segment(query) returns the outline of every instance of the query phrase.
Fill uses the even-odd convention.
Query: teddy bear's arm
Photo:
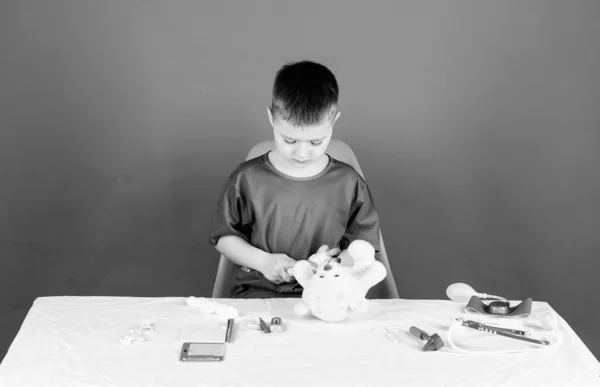
[[[361,294],[365,296],[369,289],[375,285],[383,280],[387,276],[387,271],[384,265],[380,261],[375,261],[363,274],[358,276],[358,282]]]

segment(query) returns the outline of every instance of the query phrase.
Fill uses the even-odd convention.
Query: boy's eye
[[[284,138],[284,142],[288,144],[294,144],[298,141],[296,140],[288,139]],[[317,146],[322,144],[322,140],[318,140],[320,141],[313,141],[309,142],[314,146]]]

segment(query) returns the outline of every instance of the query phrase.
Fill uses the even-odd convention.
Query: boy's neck
[[[271,150],[267,155],[268,158],[273,167],[283,174],[287,175],[293,178],[309,178],[318,175],[326,168],[329,163],[329,157],[327,154],[323,154],[320,158],[304,168],[295,167],[282,160],[278,153]]]

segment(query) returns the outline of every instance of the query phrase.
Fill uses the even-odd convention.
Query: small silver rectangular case
[[[193,362],[222,361],[224,358],[226,350],[226,343],[209,343],[189,342],[185,342],[182,346],[180,357],[180,361]]]

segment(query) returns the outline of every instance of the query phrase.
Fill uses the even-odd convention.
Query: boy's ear
[[[339,110],[335,115],[332,121],[332,127],[335,124],[339,117],[340,117],[341,113]]]
[[[273,115],[271,107],[267,107],[267,111],[269,119],[269,121],[272,127],[274,124],[274,122]]]

